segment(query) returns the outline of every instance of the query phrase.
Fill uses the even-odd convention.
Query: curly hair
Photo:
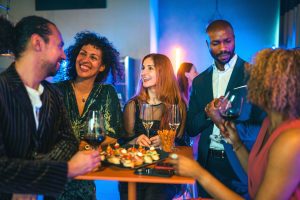
[[[97,75],[95,82],[101,82],[105,81],[110,71],[113,78],[113,82],[116,83],[117,76],[122,77],[123,75],[123,70],[121,67],[120,62],[119,53],[108,40],[107,38],[99,35],[93,32],[87,31],[76,33],[75,38],[75,43],[67,48],[66,52],[67,60],[67,64],[66,68],[64,72],[65,73],[64,78],[70,80],[75,80],[77,76],[76,67],[76,59],[82,47],[86,45],[92,45],[96,48],[101,50],[102,54],[102,64],[105,65],[105,70]]]
[[[295,49],[291,50],[287,50],[278,48],[280,49],[265,49],[257,53],[254,59],[254,65],[247,64],[247,68],[250,73],[250,78],[248,84],[249,91],[248,93],[248,97],[251,102],[261,107],[266,111],[276,111],[290,118],[298,118],[300,114],[300,50]]]

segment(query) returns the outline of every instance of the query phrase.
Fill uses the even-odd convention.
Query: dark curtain
[[[300,0],[281,0],[280,3],[280,33],[279,44],[281,47],[288,48],[300,47]]]

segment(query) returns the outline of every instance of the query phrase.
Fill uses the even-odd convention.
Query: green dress
[[[59,88],[62,93],[69,117],[73,129],[77,139],[80,140],[80,132],[86,130],[87,118],[89,110],[100,110],[104,117],[104,127],[107,135],[113,138],[119,138],[123,132],[122,129],[122,113],[118,97],[116,92],[113,86],[108,84],[95,83],[93,88],[87,100],[86,101],[82,115],[80,116],[76,100],[75,93],[72,86],[72,81],[65,81],[54,84]],[[59,196],[58,200],[69,200],[73,199],[84,200],[91,200],[96,199],[96,190],[95,186],[94,181],[84,181],[72,180],[67,184],[63,193]]]

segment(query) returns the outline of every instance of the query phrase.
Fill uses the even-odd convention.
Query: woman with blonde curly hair
[[[250,153],[250,154],[242,143],[236,132],[234,124],[230,122],[225,122],[225,126],[227,130],[225,136],[232,144],[236,154],[240,161],[244,169],[248,172],[249,178],[249,193],[251,199],[300,199],[300,137],[300,53],[299,49],[288,50],[282,49],[267,49],[259,51],[254,60],[254,64],[249,66],[250,78],[248,84],[249,93],[248,97],[251,102],[259,106],[265,110],[267,114],[259,133],[258,137]],[[196,178],[201,185],[216,199],[242,199],[237,194],[230,190],[211,175],[196,162],[187,158],[175,155],[175,159],[171,161],[180,174]]]

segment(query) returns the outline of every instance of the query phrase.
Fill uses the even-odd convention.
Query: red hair
[[[181,114],[183,115],[183,109],[186,109],[186,106],[181,97],[179,87],[175,75],[172,64],[169,58],[162,54],[148,54],[143,58],[142,63],[144,63],[145,59],[150,58],[153,60],[155,67],[157,79],[155,89],[157,97],[165,106],[167,110],[169,109],[171,104],[178,104],[180,108]],[[136,97],[141,102],[146,102],[150,99],[146,88],[144,88],[141,80],[140,79]],[[168,121],[168,115],[164,115],[161,120],[160,128],[162,129],[169,128]],[[182,119],[185,119],[186,116],[182,116]],[[177,135],[182,136],[182,133]]]
[[[188,103],[189,95],[189,84],[188,79],[185,74],[186,72],[190,72],[193,66],[194,66],[193,64],[188,62],[185,62],[181,64],[177,72],[177,78],[180,90],[181,93],[183,98],[184,98],[186,103]]]

